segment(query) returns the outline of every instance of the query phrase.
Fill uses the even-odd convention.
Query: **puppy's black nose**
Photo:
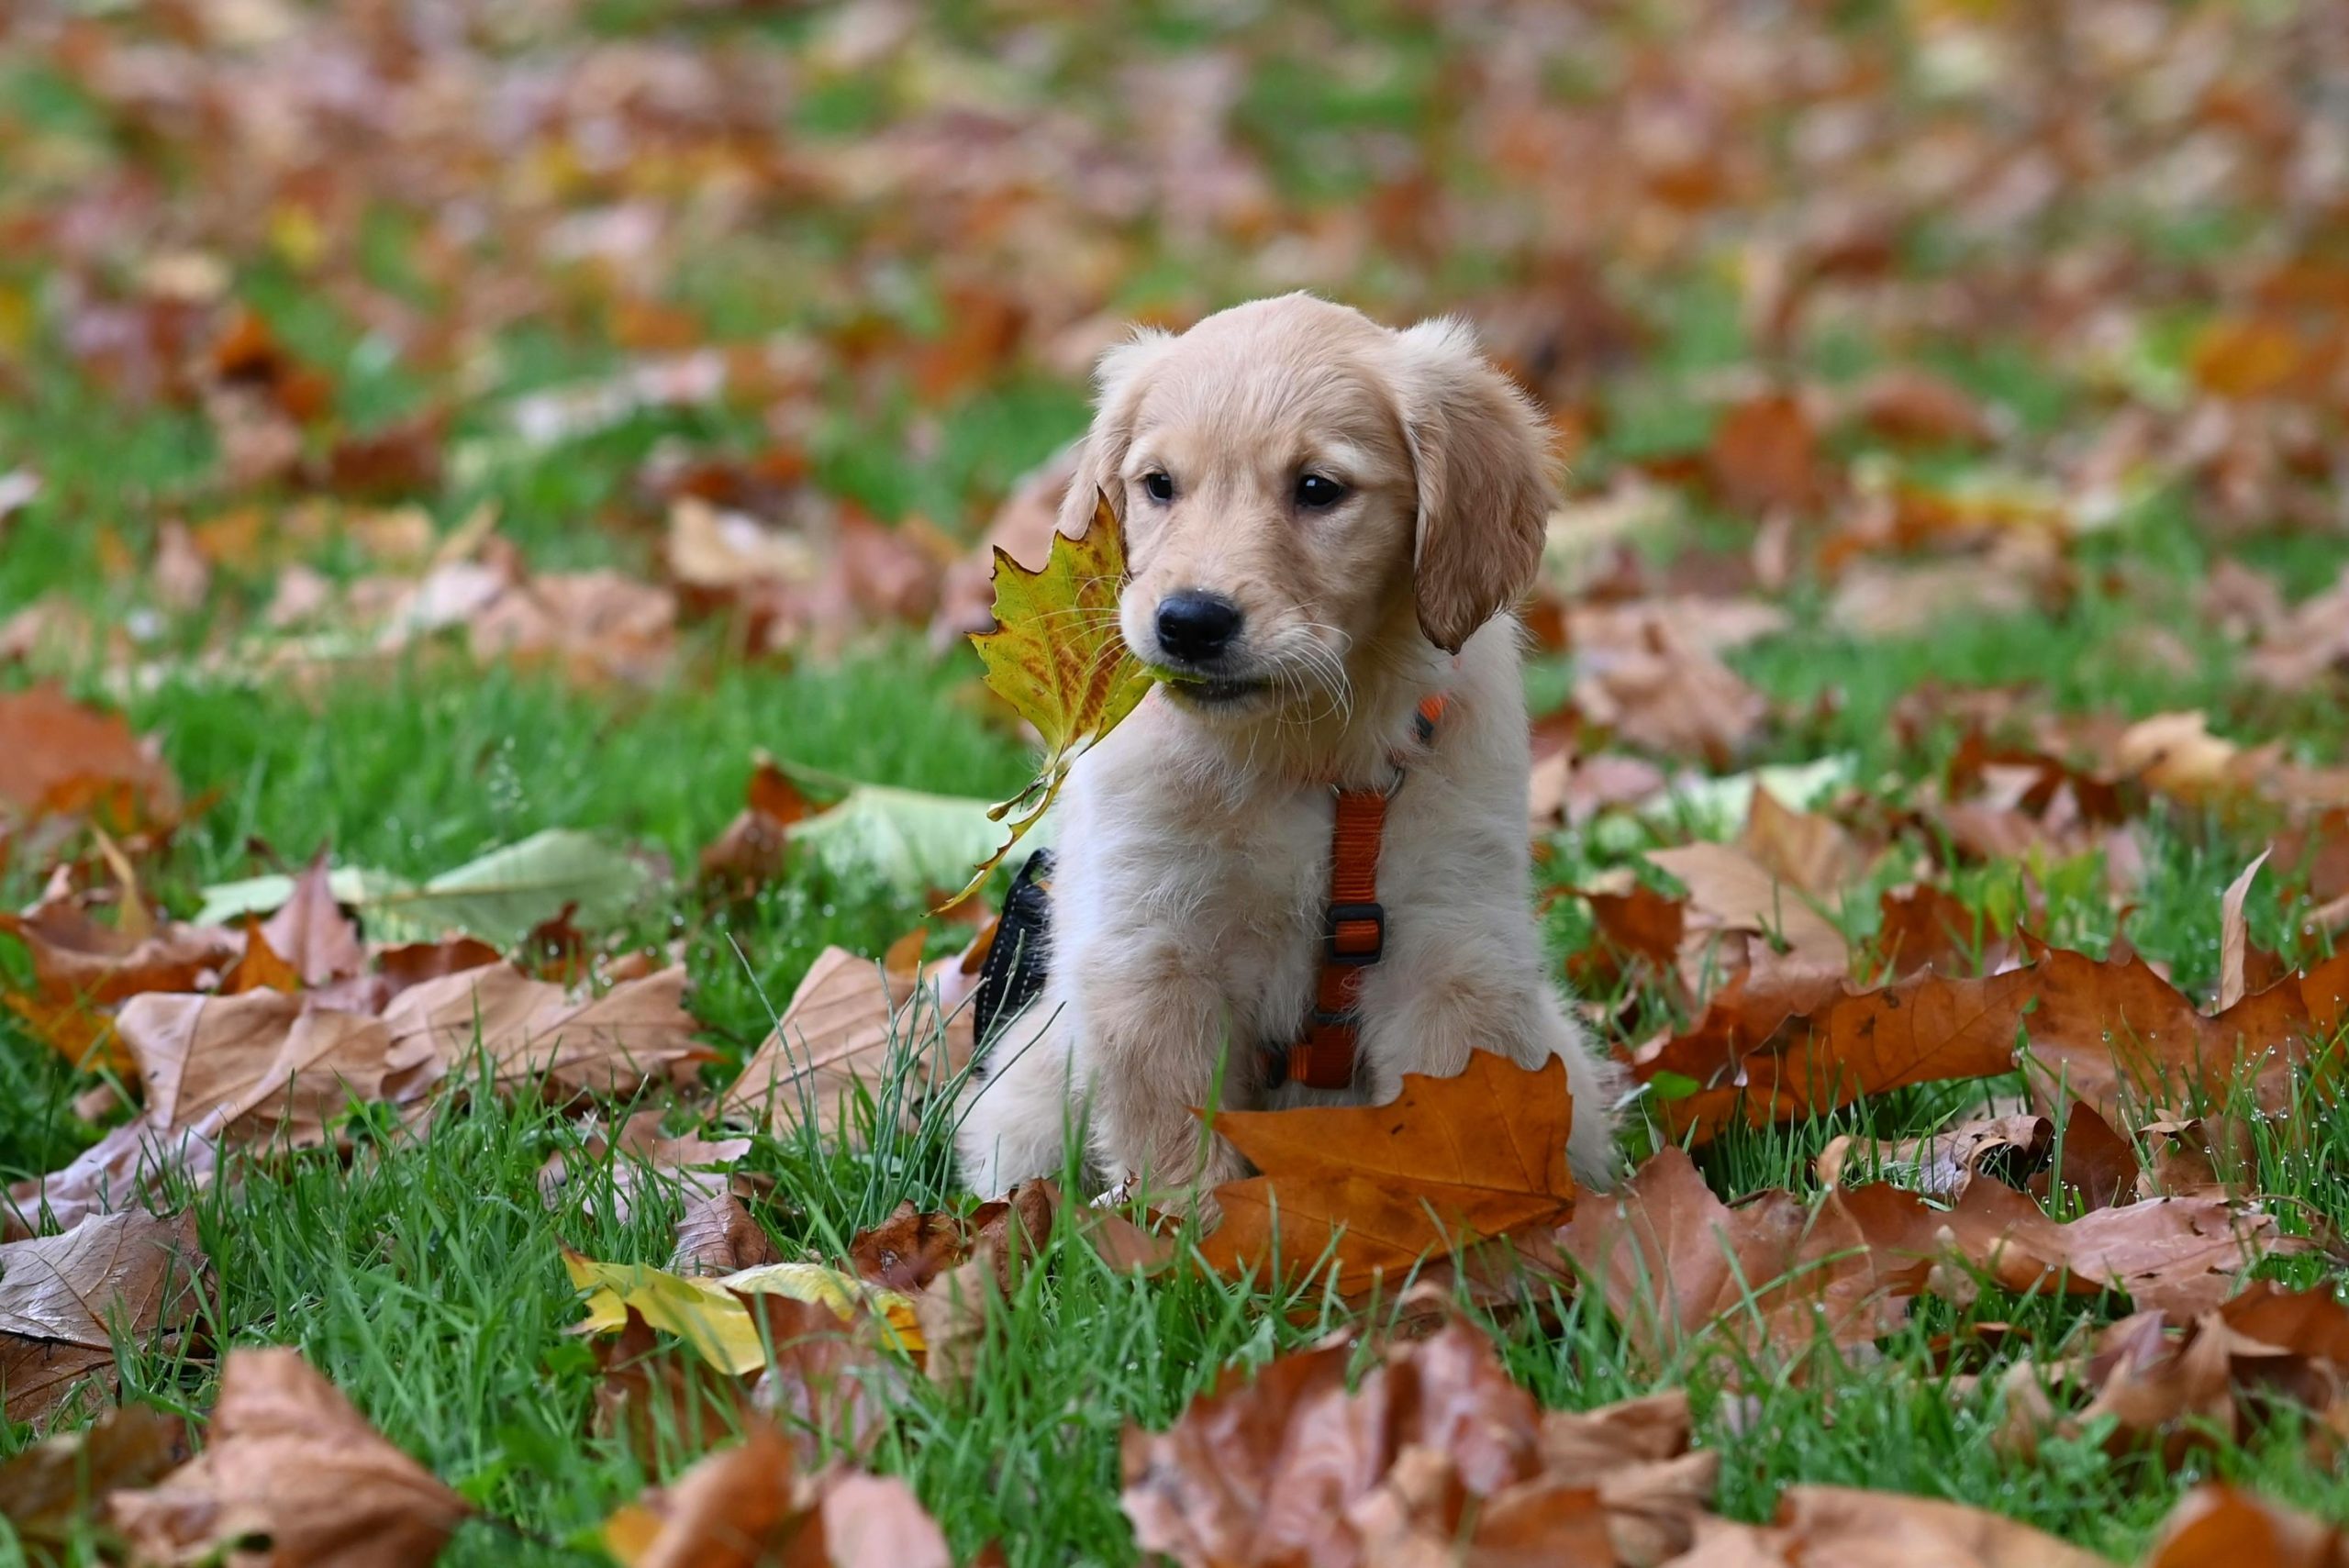
[[[1188,662],[1208,662],[1223,653],[1241,628],[1242,617],[1238,606],[1221,595],[1200,590],[1185,589],[1163,597],[1156,613],[1155,630],[1159,643],[1170,657]]]

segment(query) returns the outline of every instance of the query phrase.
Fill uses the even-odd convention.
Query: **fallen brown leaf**
[[[1455,1318],[1427,1340],[1394,1342],[1349,1393],[1350,1346],[1339,1340],[1280,1357],[1252,1374],[1234,1368],[1163,1433],[1127,1428],[1122,1506],[1144,1551],[1165,1553],[1185,1568],[1249,1568],[1310,1562],[1321,1568],[1454,1560],[1581,1564],[1653,1562],[1687,1546],[1718,1468],[1718,1454],[1689,1454],[1687,1398],[1674,1395],[1576,1414],[1539,1415],[1531,1396],[1509,1381],[1483,1334]]]
[[[1879,1140],[1846,1135],[1831,1140],[1815,1161],[1817,1177],[1824,1186],[1839,1185],[1846,1168],[1865,1172],[1878,1181],[1896,1173],[1902,1184],[1933,1199],[1953,1200],[1979,1176],[2016,1188],[2045,1166],[2054,1148],[2055,1124],[2042,1116],[2021,1114],[1965,1121],[1936,1132],[1905,1140]]]
[[[2172,1109],[2190,1114],[2204,1104],[2221,1105],[2239,1084],[2270,1115],[2289,1114],[2293,1069],[2307,1060],[2311,1040],[2329,1038],[2343,977],[2331,965],[2246,996],[2216,1016],[2205,1015],[2132,951],[2100,962],[2085,955],[2032,942],[2032,990],[2038,1002],[2029,1019],[2028,1084],[2042,1109],[2067,1096],[2080,1099],[2115,1128],[2134,1126]]]
[[[212,589],[212,568],[196,547],[188,527],[179,518],[164,518],[157,527],[149,576],[153,603],[163,611],[177,615],[190,614],[203,606]]]
[[[174,1130],[159,1129],[142,1118],[112,1129],[58,1172],[12,1184],[0,1208],[0,1240],[15,1240],[46,1231],[67,1232],[93,1215],[116,1213],[148,1201],[165,1181],[177,1177],[199,1186],[208,1184],[217,1162],[219,1118],[217,1114],[196,1126]]]
[[[185,1329],[195,1308],[195,1278],[206,1265],[190,1213],[165,1221],[140,1209],[90,1218],[65,1234],[0,1244],[0,1400],[10,1421],[31,1421],[58,1407],[85,1375],[112,1370],[116,1333],[139,1344]]]
[[[599,1373],[588,1429],[598,1436],[625,1439],[638,1457],[652,1466],[677,1453],[697,1453],[757,1419],[747,1383],[722,1371],[652,1328],[630,1307],[618,1334],[592,1340],[590,1348]]]
[[[1999,1440],[2003,1451],[2030,1463],[2048,1435],[2076,1438],[2110,1417],[2106,1450],[2117,1455],[2150,1443],[2174,1469],[2224,1441],[2243,1442],[2264,1425],[2287,1411],[2302,1421],[2313,1462],[2332,1464],[2349,1440],[2343,1425],[2349,1405],[2349,1314],[2325,1287],[2296,1291],[2263,1280],[2199,1316],[2145,1310],[2100,1330],[2089,1353],[2049,1367],[2021,1361],[2004,1378],[2009,1414]]]
[[[1587,891],[1581,895],[1590,906],[1598,945],[1569,956],[1568,972],[1579,992],[1586,995],[1645,976],[1677,979],[1679,957],[1686,939],[1686,906],[1683,900],[1671,898],[1635,882],[1627,893]]]
[[[1665,756],[1688,758],[1725,768],[1755,743],[1768,713],[1765,698],[1713,655],[1657,620],[1648,623],[1637,646],[1598,651],[1578,657],[1575,703],[1593,723],[1610,727],[1625,742]]]
[[[1737,847],[1771,876],[1832,908],[1866,870],[1866,857],[1857,841],[1840,824],[1816,813],[1787,808],[1765,786],[1756,784]]]
[[[378,1434],[333,1386],[290,1348],[230,1351],[205,1451],[150,1489],[117,1492],[108,1504],[113,1520],[142,1559],[178,1565],[221,1560],[239,1568],[284,1568],[330,1563],[356,1568],[396,1568],[430,1563],[472,1508],[456,1494]]]
[[[1857,639],[1889,639],[1909,637],[1960,617],[1979,619],[2053,613],[2060,608],[2068,583],[2064,557],[2043,535],[2000,539],[1986,554],[1911,562],[1855,561],[1842,570],[1825,612],[1830,624]]]
[[[806,1459],[829,1450],[866,1451],[876,1439],[905,1393],[905,1363],[882,1347],[885,1329],[871,1311],[860,1307],[848,1318],[824,1304],[777,1294],[738,1290],[734,1296],[751,1315],[768,1355],[768,1364],[751,1377],[751,1397],[754,1407],[783,1422]]]
[[[351,1012],[382,1012],[396,995],[430,980],[480,969],[498,962],[498,950],[473,937],[452,937],[447,941],[410,941],[379,951],[373,957],[373,973],[363,978],[381,984],[381,1004],[373,1007],[355,1007]]]
[[[506,661],[551,668],[585,685],[615,681],[641,685],[656,683],[669,669],[674,651],[677,604],[670,591],[607,570],[534,576],[501,594],[470,618],[469,637],[473,658],[484,662]]]
[[[721,1190],[688,1201],[676,1227],[675,1249],[669,1267],[680,1274],[723,1274],[782,1260],[768,1234],[733,1192]]]
[[[810,815],[814,808],[774,759],[763,752],[756,755],[743,808],[699,857],[703,878],[718,882],[744,895],[778,877],[785,866],[790,826]]]
[[[1406,1073],[1398,1097],[1385,1105],[1220,1113],[1215,1129],[1264,1173],[1219,1186],[1213,1194],[1224,1218],[1201,1247],[1208,1264],[1230,1276],[1265,1272],[1292,1280],[1334,1256],[1338,1289],[1349,1294],[1366,1288],[1382,1272],[1397,1277],[1426,1254],[1524,1228],[1554,1226],[1572,1210],[1576,1195],[1564,1151],[1574,1112],[1562,1062],[1528,1070],[1496,1053],[1475,1051],[1460,1074],[1450,1079]]]
[[[2285,977],[2281,963],[2273,956],[2252,946],[2244,907],[2254,880],[2273,852],[2272,846],[2254,858],[2222,894],[2221,907],[2221,949],[2217,1008],[2221,1013],[2240,1003],[2251,991],[2266,989]]]
[[[950,1568],[953,1562],[941,1533],[904,1482],[835,1466],[813,1476],[796,1475],[789,1443],[769,1425],[754,1421],[741,1444],[709,1454],[666,1488],[652,1488],[606,1524],[606,1547],[625,1568]]]
[[[841,1130],[859,1095],[868,1095],[885,1109],[885,1079],[899,1073],[906,1094],[914,1100],[941,1088],[969,1057],[971,1024],[966,1007],[941,1029],[936,1012],[918,994],[924,988],[910,972],[886,973],[874,962],[833,946],[818,954],[767,1039],[752,1056],[721,1103],[724,1114],[782,1132],[807,1124],[828,1139]]]
[[[1799,513],[1813,510],[1824,500],[1831,482],[1818,448],[1818,433],[1798,395],[1783,391],[1760,394],[1731,407],[1718,423],[1706,456],[1709,476],[1724,506],[1753,517],[1781,508]]]
[[[36,1549],[35,1557],[61,1553],[108,1495],[119,1489],[149,1485],[189,1457],[185,1420],[141,1403],[108,1409],[88,1428],[53,1435],[0,1463],[0,1513],[21,1541]]]
[[[1970,1278],[1933,1271],[1935,1261],[1954,1257],[2008,1291],[2119,1289],[2143,1307],[2188,1316],[2215,1308],[2262,1257],[2305,1250],[2306,1242],[2280,1234],[2274,1213],[2214,1196],[2157,1199],[2097,1209],[2064,1224],[2054,1220],[2028,1195],[1996,1183],[1971,1183],[1948,1209],[1935,1207],[1915,1193],[1882,1184],[1841,1190],[1833,1201],[1855,1221],[1880,1273],[1898,1288],[1969,1298],[1975,1287]]]
[[[1790,1487],[1781,1496],[1772,1535],[1778,1537],[1784,1562],[1790,1563],[1934,1563],[1939,1568],[2109,1568],[2105,1559],[2002,1516],[1947,1500],[1840,1487],[1804,1485]]]
[[[486,1060],[491,1082],[502,1091],[537,1090],[561,1099],[585,1093],[622,1094],[708,1054],[692,1038],[697,1025],[681,1003],[686,978],[682,964],[615,986],[600,997],[575,998],[558,984],[528,977],[508,962],[458,972],[411,986],[393,998],[381,1019],[403,1062],[426,1050],[461,1084],[468,1080],[476,1050]]]
[[[440,1076],[441,1062],[428,1040],[396,1039],[382,1020],[330,1010],[271,989],[228,996],[147,994],[126,1002],[117,1020],[120,1035],[146,1085],[145,1121],[159,1132],[217,1129],[231,1141],[312,1148],[329,1140],[329,1126],[353,1101],[408,1105],[420,1098]]]
[[[1670,1148],[1651,1158],[1618,1193],[1587,1196],[1558,1238],[1564,1251],[1600,1288],[1607,1305],[1641,1356],[1663,1366],[1701,1334],[1718,1330],[1749,1358],[1800,1357],[1820,1335],[1845,1349],[1870,1341],[1899,1326],[1905,1309],[1884,1296],[1860,1229],[1837,1206],[1812,1207],[1783,1191],[1760,1194],[1732,1208],[1715,1197],[1685,1152]]]
[[[1762,937],[1790,963],[1840,975],[1848,970],[1851,950],[1840,929],[1800,888],[1789,885],[1747,852],[1727,845],[1701,842],[1649,851],[1646,858],[1687,886],[1689,920],[1682,966],[1693,992],[1703,992],[1702,975],[1687,976],[1692,964],[1701,969],[1708,957],[1701,949],[1730,934]]]
[[[1033,1181],[1017,1184],[1005,1198],[983,1204],[967,1218],[918,1212],[907,1203],[884,1225],[858,1236],[851,1244],[850,1260],[861,1279],[911,1295],[924,1346],[923,1367],[933,1382],[956,1385],[970,1378],[984,1335],[989,1301],[1008,1297],[1023,1267],[1039,1253],[1052,1228],[1060,1196],[1052,1184]],[[1089,1213],[1077,1222],[1080,1231],[1096,1231],[1106,1223],[1128,1224],[1109,1215]]]
[[[1879,898],[1880,922],[1874,949],[1896,977],[1930,968],[1945,974],[1995,973],[2013,965],[2012,929],[1986,912],[1976,912],[1950,893],[1925,883],[1886,891]]]
[[[264,989],[289,995],[303,988],[300,973],[275,951],[258,921],[248,917],[244,933],[244,951],[237,962],[222,979],[217,993],[223,995],[236,995]]]
[[[294,969],[304,985],[317,987],[343,977],[359,974],[366,966],[366,953],[356,925],[339,906],[330,889],[328,851],[324,848],[295,878],[291,897],[260,928],[271,949]]]
[[[1891,442],[1976,446],[1988,444],[1997,433],[1990,412],[1962,386],[1932,372],[1912,364],[1890,365],[1869,375],[1854,392],[1852,412],[1879,438]]]
[[[1017,1184],[1005,1197],[981,1204],[966,1217],[918,1211],[909,1203],[902,1204],[887,1221],[853,1238],[850,1246],[850,1263],[859,1276],[870,1283],[918,1296],[936,1279],[973,1256],[985,1255],[998,1271],[1007,1272],[1040,1249],[1050,1234],[1058,1195],[1045,1184],[1032,1182]]]
[[[0,694],[0,819],[26,820],[55,813],[91,818],[117,832],[175,820],[181,806],[177,784],[150,743],[139,740],[123,718],[74,703],[54,685],[42,684]]]
[[[143,934],[101,925],[70,899],[51,899],[21,915],[0,911],[0,929],[24,941],[31,956],[32,985],[28,991],[0,994],[36,1037],[74,1062],[106,1066],[128,1074],[136,1065],[114,1031],[113,1012],[126,1000],[145,992],[195,991],[215,984],[243,953],[243,939],[226,928],[166,922]]]

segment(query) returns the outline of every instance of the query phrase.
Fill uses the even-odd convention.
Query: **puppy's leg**
[[[1075,1079],[1067,1028],[1049,1008],[1049,998],[1041,998],[1006,1027],[990,1050],[990,1072],[967,1084],[957,1108],[956,1150],[963,1182],[983,1197],[994,1198],[1022,1179],[1060,1176],[1064,1169],[1070,1131],[1083,1122],[1082,1085]]]
[[[1569,1163],[1578,1182],[1599,1191],[1610,1189],[1620,1173],[1620,1156],[1617,1142],[1618,1108],[1629,1085],[1628,1070],[1605,1052],[1580,1022],[1569,1015],[1557,993],[1545,984],[1536,992],[1537,1021],[1533,1036],[1510,1052],[1522,1064],[1538,1067],[1553,1054],[1564,1062],[1575,1114],[1568,1141]]]
[[[1575,1180],[1598,1191],[1611,1187],[1620,1171],[1614,1120],[1625,1077],[1623,1068],[1605,1056],[1546,984],[1511,984],[1473,962],[1436,973],[1423,969],[1403,988],[1390,1015],[1375,1018],[1367,1054],[1367,1092],[1373,1103],[1385,1103],[1399,1094],[1404,1073],[1453,1076],[1466,1069],[1472,1049],[1488,1050],[1536,1069],[1554,1055],[1564,1062],[1574,1111],[1567,1152]]]
[[[1223,1105],[1251,1104],[1255,1063],[1240,1046],[1224,1063],[1226,1023],[1222,998],[1214,984],[1185,972],[1178,958],[1135,955],[1086,965],[1086,973],[1099,976],[1085,989],[1082,1051],[1093,1088],[1092,1148],[1106,1180],[1176,1203],[1187,1201],[1176,1189],[1208,1186],[1249,1173],[1245,1161],[1221,1139],[1209,1137],[1194,1109],[1208,1107],[1219,1088]]]

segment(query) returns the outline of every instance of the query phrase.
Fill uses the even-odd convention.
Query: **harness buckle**
[[[1356,968],[1376,963],[1382,960],[1386,933],[1386,914],[1382,903],[1332,903],[1326,907],[1324,936],[1324,964]],[[1365,949],[1357,945],[1360,936],[1345,928],[1370,925],[1370,945]]]

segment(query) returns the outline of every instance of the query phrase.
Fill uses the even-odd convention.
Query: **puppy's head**
[[[1183,335],[1144,334],[1103,357],[1097,409],[1061,523],[1063,532],[1081,533],[1098,487],[1124,522],[1131,575],[1119,602],[1122,634],[1141,659],[1176,675],[1168,691],[1198,714],[1248,719],[1293,706],[1334,706],[1364,660],[1399,658],[1398,638],[1455,652],[1472,633],[1531,586],[1550,499],[1549,458],[1539,418],[1518,391],[1480,356],[1466,328],[1445,320],[1392,332],[1353,310],[1302,295],[1251,303],[1207,318]]]

